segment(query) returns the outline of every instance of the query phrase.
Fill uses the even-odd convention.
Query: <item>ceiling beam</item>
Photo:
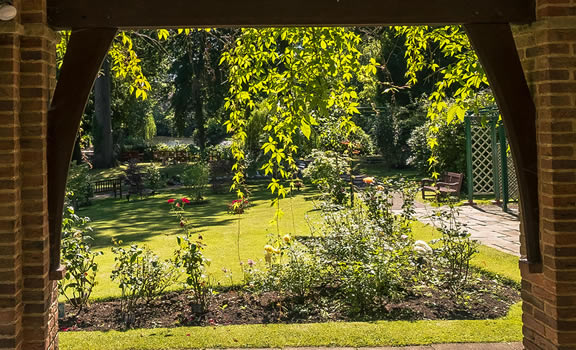
[[[364,25],[456,24],[475,23],[528,23],[534,20],[534,0],[291,0],[285,1],[263,0],[170,0],[164,1],[148,0],[48,0],[48,18],[50,25],[57,29],[76,28],[173,28],[196,27],[240,27],[263,26]]]

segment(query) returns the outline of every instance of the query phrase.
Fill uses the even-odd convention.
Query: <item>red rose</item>
[[[175,199],[170,199],[166,202],[170,204],[175,202]]]
[[[185,197],[181,199],[183,203],[189,204],[191,202],[186,198]]]

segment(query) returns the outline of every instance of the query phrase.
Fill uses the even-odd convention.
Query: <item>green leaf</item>
[[[301,125],[301,129],[303,133],[307,139],[310,139],[311,131],[310,123],[309,125],[306,121],[302,120]]]

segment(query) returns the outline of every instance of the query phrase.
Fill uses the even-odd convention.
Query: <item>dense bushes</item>
[[[435,170],[440,173],[448,171],[462,173],[466,173],[466,139],[463,123],[451,123],[450,125],[443,123],[439,125],[438,140],[438,149],[437,153],[439,162]],[[428,160],[431,155],[430,149],[428,145],[427,135],[429,127],[429,122],[419,127],[415,128],[408,142],[411,151],[411,155],[407,163],[424,173],[428,171],[429,165]]]
[[[349,158],[332,151],[325,151],[315,150],[308,156],[313,160],[303,172],[303,176],[310,179],[311,182],[317,186],[319,190],[323,193],[326,199],[330,199],[338,204],[342,204],[346,201],[348,184],[343,178],[343,175],[349,174],[350,162]]]

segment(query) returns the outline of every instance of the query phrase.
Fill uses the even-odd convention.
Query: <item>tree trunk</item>
[[[76,164],[80,164],[83,160],[82,152],[80,144],[80,135],[77,135],[72,156],[72,161],[76,161],[78,163]]]
[[[110,63],[107,58],[102,65],[103,74],[96,79],[94,90],[94,99],[95,109],[93,126],[94,146],[94,168],[110,168],[114,166],[113,143],[113,139],[111,121],[111,86]]]
[[[198,145],[200,149],[201,154],[204,155],[206,143],[205,116],[204,118],[203,101],[201,92],[199,85],[195,90],[195,118],[197,131]]]

